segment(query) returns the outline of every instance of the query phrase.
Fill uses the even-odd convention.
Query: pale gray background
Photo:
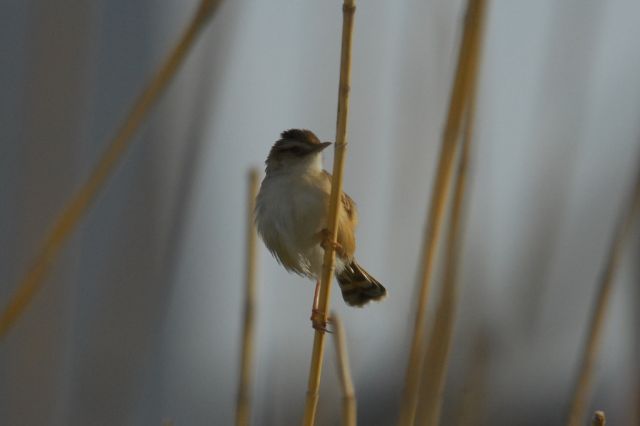
[[[324,139],[334,138],[341,16],[339,1],[226,1],[222,5],[171,87],[139,133],[138,139],[64,252],[32,305],[0,346],[0,423],[4,425],[157,425],[169,417],[178,425],[232,424],[236,388],[243,281],[245,179],[248,167],[261,164],[280,130],[307,126]],[[640,118],[640,3],[634,0],[492,1],[480,87],[469,214],[464,253],[463,291],[445,410],[447,417],[455,411],[478,333],[489,336],[488,405],[478,424],[490,418],[492,425],[561,424],[597,278],[614,225],[639,156]],[[333,305],[346,321],[362,425],[393,425],[399,403],[414,307],[416,264],[462,21],[463,1],[375,1],[360,1],[356,18],[350,124],[345,189],[357,200],[361,214],[358,257],[390,289],[387,301],[362,309],[350,309],[334,294]],[[148,76],[171,47],[196,6],[195,0],[75,0],[3,0],[0,4],[0,298],[3,307],[56,213],[88,172]],[[285,273],[262,247],[254,419],[256,425],[298,424],[302,411],[312,337],[308,319],[313,286],[303,279]],[[611,425],[631,424],[632,387],[638,384],[638,227],[619,274],[597,375],[594,408],[606,409]],[[340,400],[332,356],[327,357],[320,407],[320,424],[337,424]]]

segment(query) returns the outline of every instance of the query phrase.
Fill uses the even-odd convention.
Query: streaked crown
[[[309,130],[303,129],[290,129],[281,133],[281,138],[272,147],[266,161],[267,171],[272,170],[290,163],[299,163],[300,160],[307,158],[313,154],[317,154],[331,144],[330,142],[321,142],[317,136]]]

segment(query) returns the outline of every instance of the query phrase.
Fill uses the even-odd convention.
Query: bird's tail
[[[351,306],[362,306],[366,304],[370,301],[377,301],[383,299],[386,295],[386,288],[353,260],[350,264],[346,265],[344,269],[340,274],[335,274],[340,287],[344,301]]]

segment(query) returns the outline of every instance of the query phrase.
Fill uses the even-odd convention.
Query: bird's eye
[[[301,155],[302,153],[302,149],[299,147],[295,146],[288,149],[288,151],[294,155]]]

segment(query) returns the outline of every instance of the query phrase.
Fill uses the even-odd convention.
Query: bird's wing
[[[338,218],[338,230],[337,241],[342,247],[345,259],[350,261],[353,257],[356,248],[355,229],[358,223],[358,213],[356,204],[352,198],[343,191],[341,195],[341,206]],[[326,178],[331,182],[332,177],[330,173],[324,171]]]

